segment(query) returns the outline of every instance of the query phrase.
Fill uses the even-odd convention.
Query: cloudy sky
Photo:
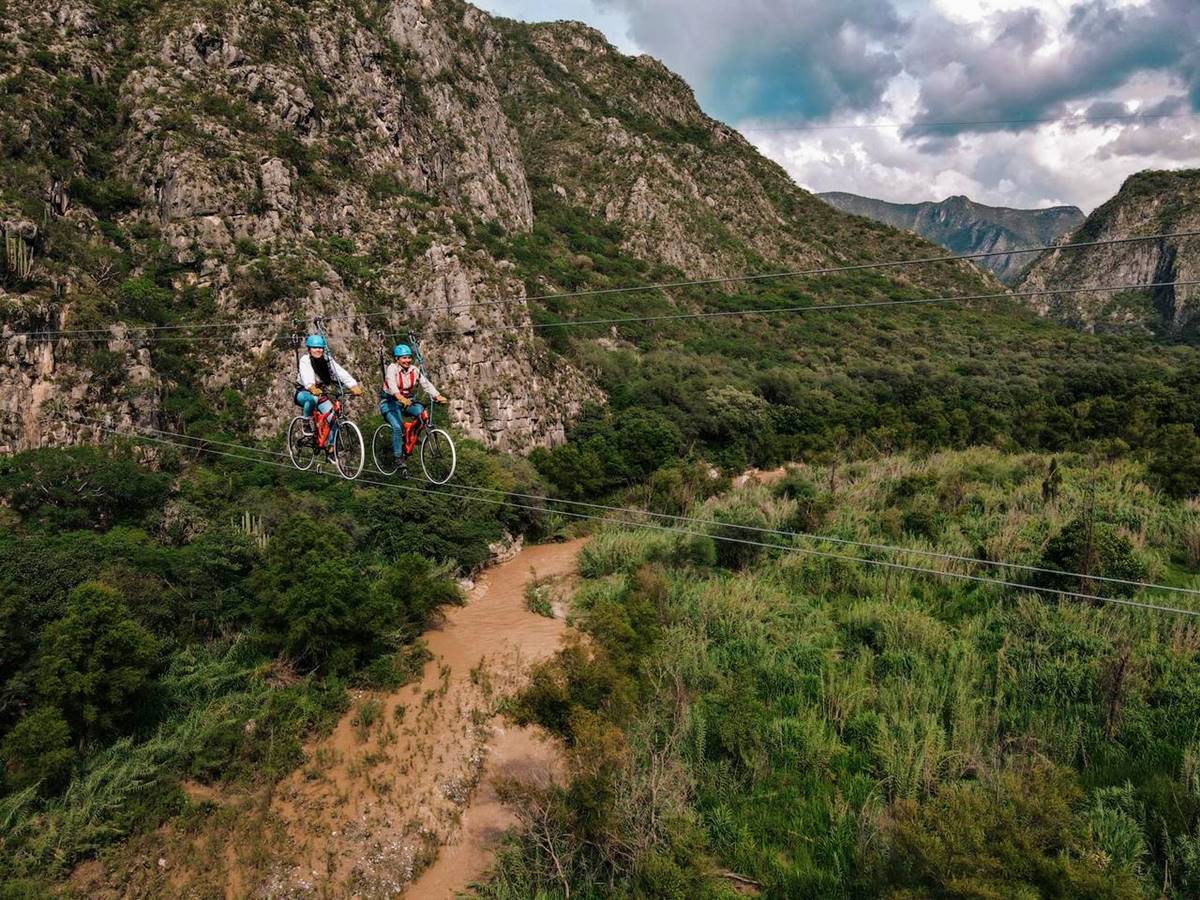
[[[473,0],[479,6],[502,15],[529,20],[576,19],[597,27],[624,53],[652,53],[689,81],[706,113],[734,125],[808,189],[849,191],[896,201],[933,200],[960,193],[989,204],[1021,206],[1076,204],[1088,211],[1112,195],[1127,175],[1140,169],[1200,166],[1200,0]]]

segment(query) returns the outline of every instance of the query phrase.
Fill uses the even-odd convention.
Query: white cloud
[[[1200,119],[1183,119],[1154,124],[1074,127],[1054,123],[1026,133],[1001,132],[966,135],[937,153],[926,152],[900,137],[897,129],[868,129],[840,132],[757,132],[750,126],[743,130],[763,153],[780,163],[799,184],[813,191],[843,190],[897,202],[936,200],[962,193],[983,204],[1037,208],[1052,205],[1078,205],[1088,211],[1108,199],[1130,173],[1146,168],[1173,168],[1200,156]],[[1126,149],[1137,153],[1133,159],[1123,153]]]
[[[892,200],[916,201],[963,193],[983,203],[1025,206],[1067,203],[1090,209],[1113,194],[1127,175],[1143,169],[1200,165],[1200,117],[1156,121],[929,129],[863,128],[872,123],[1019,120],[1143,111],[1189,112],[1200,107],[1200,0],[840,0],[509,0],[484,0],[483,7],[519,18],[575,18],[598,27],[614,42],[645,48],[689,80],[706,111],[728,119],[805,186],[815,190],[846,190]],[[808,130],[784,130],[797,123]]]

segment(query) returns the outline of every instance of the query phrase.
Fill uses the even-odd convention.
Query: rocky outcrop
[[[1123,284],[1148,284],[1200,280],[1200,238],[1168,238],[1154,241],[1105,246],[1070,252],[1050,251],[1038,259],[1030,268],[1018,287],[1023,290],[1087,288]],[[1183,284],[1143,290],[1075,293],[1028,300],[1039,313],[1089,331],[1147,332],[1175,338],[1195,339],[1200,323],[1200,286]],[[1200,230],[1200,170],[1142,172],[1128,178],[1114,197],[1094,211],[1081,226],[1063,238],[1067,241],[1100,241],[1128,236],[1166,234]]]
[[[1061,206],[1038,209],[1019,209],[985,206],[960,195],[937,202],[906,204],[893,203],[843,192],[826,192],[817,195],[837,209],[920,234],[956,254],[987,253],[1052,244],[1062,235],[1081,224],[1085,215],[1075,206]],[[988,257],[977,262],[1007,284],[1016,282],[1034,258],[1029,253]]]
[[[470,6],[416,1],[387,4],[370,23],[333,3],[303,15],[285,4],[257,1],[221,12],[207,3],[172,4],[136,21],[109,21],[88,4],[66,2],[53,13],[22,6],[4,67],[50,83],[85,73],[113,93],[121,127],[107,138],[104,171],[89,172],[86,157],[102,139],[93,133],[77,136],[73,186],[119,185],[132,196],[116,214],[77,201],[71,217],[54,223],[105,253],[114,235],[159,258],[137,261],[102,284],[79,258],[63,260],[61,289],[53,296],[46,266],[29,282],[6,278],[4,285],[16,311],[3,320],[0,380],[12,420],[0,423],[0,446],[18,449],[71,436],[66,414],[75,411],[111,417],[116,425],[154,421],[175,386],[155,373],[164,345],[134,327],[55,343],[12,336],[28,328],[73,329],[82,322],[81,302],[105,293],[120,300],[122,276],[148,277],[174,294],[171,304],[207,307],[206,324],[230,323],[221,340],[185,347],[202,393],[232,389],[245,399],[257,434],[272,433],[291,415],[292,349],[276,337],[324,315],[343,363],[374,384],[379,350],[396,334],[419,333],[432,374],[452,398],[452,417],[468,434],[512,451],[560,441],[582,402],[602,396],[578,371],[528,338],[528,312],[521,302],[471,308],[475,302],[521,298],[525,286],[469,240],[470,222],[493,222],[511,232],[530,229],[534,214],[518,140],[502,108],[490,68],[496,41],[487,17]],[[54,73],[36,70],[38,52],[54,56]],[[122,39],[135,49],[125,58],[114,51]],[[118,367],[108,385],[100,363]],[[154,247],[138,247],[139,231]]]
[[[782,168],[761,155],[740,133],[702,113],[689,86],[651,56],[625,57],[596,31],[576,22],[531,25],[501,20],[496,23],[506,39],[495,65],[502,74],[502,101],[519,134],[527,170],[537,188],[535,202],[550,207],[567,205],[620,227],[625,252],[664,265],[693,277],[713,277],[727,273],[828,265],[865,258],[894,259],[930,254],[926,240],[878,227],[838,212],[795,184]],[[904,277],[933,289],[949,289],[968,271],[973,279],[976,271],[965,264],[961,269],[904,273]],[[990,279],[976,279],[976,287],[994,286]]]

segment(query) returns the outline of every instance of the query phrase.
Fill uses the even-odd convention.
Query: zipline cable
[[[456,485],[439,488],[420,488],[414,485],[404,485],[388,482],[359,479],[361,483],[419,491],[423,493],[446,494],[462,499],[483,499],[478,497],[470,497],[460,491],[494,494],[508,498],[526,499],[534,502],[571,505],[579,508],[599,510],[627,516],[646,516],[710,527],[733,528],[759,534],[773,535],[795,540],[825,541],[834,544],[884,552],[910,554],[952,562],[986,566],[993,568],[1026,571],[1035,574],[1075,578],[1085,581],[1095,581],[1148,590],[1157,590],[1200,597],[1200,590],[1142,581],[1087,574],[1018,563],[1009,563],[996,560],[962,556],[956,554],[922,550],[915,547],[905,547],[839,538],[833,536],[781,530],[720,521],[694,516],[680,516],[647,510],[642,510],[545,496],[466,485]],[[218,445],[277,457],[288,458],[281,452],[197,437],[145,426],[145,430],[173,437]],[[87,416],[78,416],[82,420],[94,422],[104,430],[129,437],[144,437],[151,440],[158,440],[141,434],[121,432]],[[873,560],[860,557],[847,557],[828,552],[825,556],[871,564],[878,563],[883,564],[885,560]],[[299,473],[291,463],[276,463],[258,458],[238,455],[241,460],[278,464]],[[529,509],[556,514],[567,510],[547,509],[543,506],[520,505],[520,509]],[[203,446],[166,442],[185,449],[201,452],[211,452]],[[723,540],[722,536],[701,532],[688,532],[694,534],[704,534],[715,540]],[[911,566],[913,571],[937,572],[942,570],[923,569],[918,566]],[[607,516],[586,516],[599,521],[607,521]],[[1026,588],[1034,590],[1044,589],[1031,584]],[[497,500],[486,500],[493,503],[504,503]],[[1019,582],[1003,582],[1011,586]],[[807,548],[793,548],[801,552]],[[1002,582],[991,577],[990,581]],[[786,547],[762,544],[764,546]]]
[[[1137,236],[1128,236],[1094,241],[1044,245],[1008,250],[961,254],[768,273],[734,275],[656,283],[645,285],[596,289],[464,303],[410,308],[404,313],[447,312],[466,309],[595,296],[656,291],[675,288],[703,286],[817,276],[919,265],[975,260],[1012,255],[1051,251],[1074,250],[1160,240],[1199,237],[1200,230]],[[232,323],[198,323],[150,326],[126,326],[130,332],[151,333],[187,330],[232,330],[261,326],[284,327],[285,323],[272,319]],[[51,340],[63,337],[110,334],[110,328],[18,331],[9,336]],[[394,312],[324,316],[322,321],[366,320],[394,316]]]
[[[970,301],[1066,295],[1082,293],[1132,291],[1198,285],[1200,280],[1175,281],[1068,288],[922,298],[906,300],[886,300],[833,304],[816,304],[801,306],[783,306],[701,312],[677,313],[552,322],[488,326],[488,332],[531,331],[603,325],[634,324],[661,321],[671,321],[817,312],[834,312],[882,307],[906,307]],[[204,339],[198,336],[183,337],[152,337],[137,341],[142,345],[184,342],[188,343]],[[440,329],[422,332],[422,336],[461,337],[475,334],[476,329]],[[397,332],[386,332],[381,335],[387,340],[412,334],[411,329]],[[273,341],[289,336],[277,336]]]
[[[502,325],[490,327],[489,331],[522,331],[606,325],[634,324],[651,322],[813,312],[831,312],[880,307],[903,307],[968,301],[1063,295],[1068,294],[1150,289],[1196,285],[1200,284],[1198,280],[1189,280],[1063,289],[1047,289],[1030,291],[952,296],[893,301],[889,300],[836,304],[820,304],[800,306],[770,307],[690,313],[677,313],[578,320],[522,325]],[[426,334],[438,336],[465,335],[473,332],[458,330],[436,330]]]
[[[854,563],[879,566],[891,569],[939,577],[947,577],[995,586],[1162,612],[1200,618],[1200,610],[1191,610],[1093,594],[1032,585],[965,573],[925,568],[897,562],[849,556],[829,552],[725,536],[712,535],[706,532],[649,523],[641,523],[561,510],[553,510],[496,499],[466,496],[452,491],[425,489],[419,486],[360,479],[356,483],[464,500],[468,500],[543,513],[549,512],[573,518],[603,522],[670,533],[704,537],[729,543],[765,548]],[[214,450],[200,450],[207,453],[285,469],[298,475],[305,474],[288,463],[281,463]],[[100,426],[110,433],[194,451],[198,449],[192,446]],[[316,473],[344,481],[340,475],[320,470]]]

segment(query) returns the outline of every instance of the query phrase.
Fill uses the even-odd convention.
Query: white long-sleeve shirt
[[[320,383],[314,369],[312,357],[307,353],[300,358],[297,380],[297,388],[306,389],[311,385]],[[342,386],[349,388],[355,387],[358,383],[352,376],[333,359],[326,355],[330,370],[333,375]]]
[[[385,369],[384,392],[388,395],[394,397],[396,393],[400,393],[411,398],[418,384],[424,390],[432,396],[440,396],[440,392],[431,382],[419,367],[415,365],[410,365],[407,370],[401,370],[399,364],[393,362]]]

